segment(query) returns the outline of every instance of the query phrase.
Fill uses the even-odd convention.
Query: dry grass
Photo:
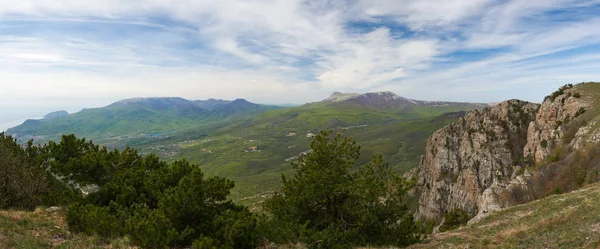
[[[110,240],[106,240],[93,236],[87,236],[69,233],[63,212],[47,212],[43,209],[39,208],[32,212],[12,210],[0,210],[0,248],[22,248],[26,249],[43,248],[67,248],[71,249],[84,248],[134,248],[127,238],[122,238]]]
[[[478,223],[455,230],[439,234],[427,240],[421,244],[414,245],[410,248],[600,248],[600,183],[585,186],[583,189],[560,195],[555,195],[523,205],[517,206],[492,214]]]
[[[524,236],[526,231],[532,228],[526,224],[522,224],[518,223],[501,230],[494,238],[494,242],[498,243],[499,244],[506,240],[507,238],[516,237],[520,237]]]

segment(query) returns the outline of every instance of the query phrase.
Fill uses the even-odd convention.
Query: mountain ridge
[[[184,127],[193,126],[194,124],[232,116],[257,113],[278,108],[278,107],[255,104],[242,99],[238,99],[233,101],[215,100],[213,104],[214,108],[210,110],[204,109],[195,102],[179,97],[156,97],[142,98],[138,97],[120,100],[103,107],[87,108],[77,112],[66,115],[62,115],[60,119],[28,119],[20,125],[7,129],[5,133],[13,135],[21,140],[38,139],[45,135],[54,134],[54,140],[59,134],[68,133],[96,134],[99,136],[104,133],[115,135],[127,135],[131,133],[162,133]]]
[[[57,118],[69,115],[69,113],[67,111],[63,110],[58,110],[60,111],[55,111],[47,114],[42,117],[46,119],[53,118]]]
[[[358,94],[360,93],[350,93],[334,92],[327,98],[319,102],[332,103],[350,103],[366,107],[387,108],[412,107],[418,106],[423,107],[455,106],[464,105],[475,105],[482,108],[490,106],[490,104],[485,103],[463,102],[441,101],[433,101],[417,100],[404,97],[390,91],[382,91],[378,92],[373,92]]]

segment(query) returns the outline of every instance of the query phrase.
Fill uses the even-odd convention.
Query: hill
[[[216,99],[211,98],[207,100],[198,100],[192,101],[199,107],[210,111],[216,108],[217,107],[225,105],[230,103],[233,102],[228,100]]]
[[[408,248],[600,248],[600,208],[600,182],[566,194],[554,195],[522,205],[513,207],[494,213],[477,223],[454,230],[438,234],[430,238],[423,243],[414,245]]]
[[[44,118],[57,118],[69,115],[70,114],[66,111],[62,110],[61,111],[57,111],[49,113],[45,115],[44,114]]]
[[[216,100],[198,101],[191,101],[176,97],[168,98],[137,98],[122,100],[101,108],[86,109],[66,116],[63,112],[52,113],[52,119],[28,120],[19,126],[8,129],[6,133],[12,135],[22,141],[33,139],[40,142],[59,139],[60,135],[73,133],[86,138],[97,140],[102,143],[111,140],[124,140],[139,137],[152,137],[159,136],[190,127],[228,117],[259,113],[268,110],[277,109],[277,107],[254,104],[242,99],[231,101]],[[209,109],[202,108],[208,106]]]

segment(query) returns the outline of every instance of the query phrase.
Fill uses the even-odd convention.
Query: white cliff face
[[[439,219],[448,211],[458,208],[466,211],[475,218],[470,222],[475,222],[491,212],[533,200],[534,196],[530,184],[531,174],[522,167],[545,162],[552,150],[560,146],[576,150],[593,143],[600,143],[600,118],[595,111],[597,95],[589,94],[577,87],[565,86],[545,99],[541,105],[515,100],[506,101],[485,109],[472,111],[456,122],[437,131],[429,138],[425,153],[418,168],[418,184],[422,191],[416,216],[421,219]]]
[[[511,177],[522,155],[522,149],[527,141],[526,128],[534,118],[539,105],[517,100],[510,100],[501,103],[491,108],[469,112],[466,116],[436,132],[429,138],[424,156],[419,167],[419,184],[423,189],[417,214],[417,218],[434,219],[438,218],[448,211],[458,208],[462,209],[474,216],[478,211],[479,201],[483,192],[493,184],[496,179],[507,179]]]
[[[324,100],[324,101],[331,102],[339,102],[353,98],[354,98],[360,95],[361,94],[353,93],[348,93],[334,92],[331,96]]]

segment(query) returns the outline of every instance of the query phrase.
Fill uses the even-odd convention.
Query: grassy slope
[[[68,132],[77,134],[81,134],[90,139],[98,140],[115,136],[132,135],[138,135],[143,132],[150,133],[159,133],[171,131],[181,127],[190,126],[198,122],[193,119],[180,117],[176,112],[166,111],[159,111],[148,109],[136,108],[134,109],[117,107],[88,109],[75,114],[50,120],[42,120],[36,125],[30,125],[26,124],[10,129],[9,132],[33,135],[38,135],[47,136],[43,140],[54,140],[59,138],[62,133]]]
[[[103,144],[134,137],[143,137],[143,134],[151,136],[157,136],[204,125],[225,119],[229,116],[242,117],[251,115],[278,108],[273,106],[259,106],[246,110],[239,110],[232,106],[219,112],[204,112],[184,107],[169,109],[157,109],[150,106],[124,105],[112,105],[102,108],[85,109],[79,112],[62,117],[51,119],[29,121],[16,127],[9,129],[8,133],[34,136],[38,142],[45,142],[60,139],[60,134],[67,133],[73,133],[81,137],[85,137]]]
[[[38,249],[38,248],[77,249],[82,248],[134,248],[128,240],[121,238],[108,241],[95,237],[86,236],[78,234],[73,234],[69,232],[64,218],[64,214],[60,212],[50,213],[38,208],[35,212],[31,212],[8,210],[0,210],[0,248]]]
[[[436,235],[425,243],[412,246],[411,248],[600,248],[600,182],[573,192],[564,194],[551,196],[523,205],[512,207],[492,214],[476,224]]]

